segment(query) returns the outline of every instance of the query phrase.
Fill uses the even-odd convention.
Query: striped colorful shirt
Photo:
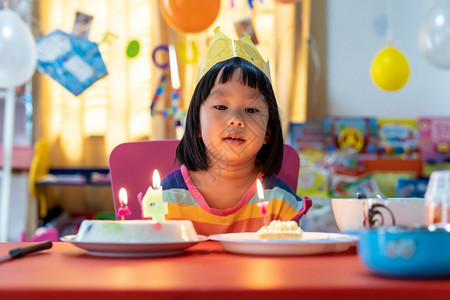
[[[260,207],[256,205],[261,202],[257,194],[256,185],[253,184],[238,203],[234,207],[223,210],[209,207],[205,200],[193,183],[190,177],[186,166],[183,164],[180,168],[167,175],[162,181],[163,193],[163,200],[168,203],[168,213],[165,219],[172,220],[182,219],[187,220],[191,220],[198,234],[206,235],[235,232],[254,232],[263,226],[265,221],[268,223],[272,220],[296,220],[306,213],[313,203],[308,197],[299,198],[289,187],[285,182],[275,175],[263,179],[262,182],[264,189],[264,199],[269,202],[266,215],[262,215]],[[258,178],[262,178],[262,174],[258,174]]]

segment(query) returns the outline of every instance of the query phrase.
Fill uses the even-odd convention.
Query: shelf
[[[112,186],[109,177],[109,168],[51,168],[48,174],[35,182],[36,185],[41,186]],[[95,173],[104,178],[95,179]]]
[[[387,158],[381,158],[377,159],[369,159],[364,161],[368,172],[373,172],[377,171],[408,172],[414,172],[418,176],[423,176],[423,162],[421,158],[413,159],[388,158]]]

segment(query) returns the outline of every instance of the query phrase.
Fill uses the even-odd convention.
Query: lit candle
[[[259,179],[256,180],[257,190],[258,196],[261,201],[256,205],[261,208],[261,213],[264,217],[264,222],[265,226],[267,226],[267,222],[266,218],[267,212],[267,207],[269,203],[269,202],[264,200],[264,193],[261,181]]]
[[[119,191],[119,196],[120,208],[118,209],[117,216],[121,217],[122,222],[123,221],[125,215],[129,215],[131,214],[131,210],[128,208],[127,203],[128,199],[127,198],[127,193],[125,188],[121,188]]]
[[[143,218],[151,218],[156,221],[161,222],[165,220],[165,216],[168,212],[168,208],[167,203],[163,202],[162,197],[162,188],[160,184],[160,176],[158,170],[155,170],[153,174],[153,186],[149,186],[148,190],[146,192],[142,201],[142,212]]]

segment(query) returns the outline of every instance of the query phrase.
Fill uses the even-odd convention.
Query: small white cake
[[[301,239],[302,237],[303,231],[299,225],[294,221],[286,221],[272,220],[268,226],[263,226],[257,231],[259,238],[266,239]]]
[[[198,236],[193,226],[191,221],[183,220],[174,220],[159,222],[148,220],[126,220],[122,221],[104,220],[84,220],[79,229],[75,240],[83,242],[118,243],[157,243],[199,241]]]

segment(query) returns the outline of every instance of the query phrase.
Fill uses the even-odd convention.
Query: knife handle
[[[20,248],[13,249],[9,251],[11,258],[17,258],[39,251],[51,248],[52,246],[52,242],[50,241],[45,241],[43,242],[24,247]]]

